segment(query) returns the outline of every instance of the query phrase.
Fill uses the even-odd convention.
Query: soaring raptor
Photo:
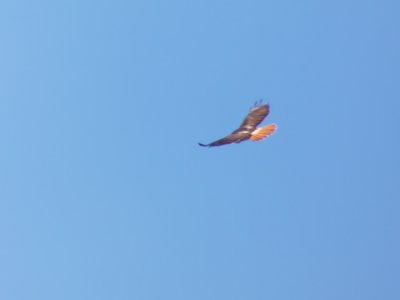
[[[239,143],[249,139],[253,141],[258,141],[270,135],[276,131],[277,125],[273,123],[262,127],[257,127],[269,113],[269,104],[261,104],[261,100],[255,103],[239,127],[229,135],[223,138],[213,142],[209,144],[205,144],[199,143],[200,146],[206,147],[210,147],[219,146],[232,143]]]

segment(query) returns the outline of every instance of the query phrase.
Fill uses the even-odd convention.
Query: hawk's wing
[[[239,129],[250,130],[254,130],[257,126],[257,125],[261,123],[265,117],[269,114],[269,105],[267,104],[262,104],[264,105],[258,104],[256,102],[256,105],[250,109],[249,113],[248,114],[243,121],[240,126]]]
[[[213,142],[209,144],[205,144],[199,143],[200,146],[206,147],[210,147],[219,146],[236,142],[237,143],[238,143],[251,137],[250,133],[242,132],[238,132],[234,131],[229,135],[225,137]]]

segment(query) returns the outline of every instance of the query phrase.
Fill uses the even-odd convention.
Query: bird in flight
[[[269,113],[270,108],[268,104],[262,104],[262,99],[261,101],[256,102],[247,115],[241,124],[238,129],[237,129],[227,136],[209,144],[205,144],[199,143],[200,146],[206,147],[210,147],[219,146],[232,143],[239,143],[249,139],[253,141],[258,141],[269,136],[275,132],[277,128],[277,125],[273,123],[265,126],[257,127]]]

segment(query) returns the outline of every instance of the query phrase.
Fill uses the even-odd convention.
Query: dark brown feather
[[[224,145],[232,143],[239,143],[250,138],[251,134],[246,132],[234,132],[229,135],[225,137],[213,142],[209,144],[203,144],[199,143],[200,146],[207,147],[211,147]]]
[[[250,111],[239,127],[239,129],[249,130],[253,130],[258,126],[256,125],[260,124],[269,113],[269,107],[268,103],[263,105],[257,105],[251,108]]]

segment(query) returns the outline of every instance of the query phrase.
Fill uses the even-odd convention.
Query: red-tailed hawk
[[[269,113],[269,104],[261,104],[261,100],[255,103],[254,107],[251,108],[248,114],[245,118],[241,124],[239,128],[234,131],[229,135],[223,138],[213,142],[209,144],[205,144],[199,143],[200,146],[206,147],[210,147],[219,146],[232,143],[239,143],[249,139],[253,141],[258,141],[264,138],[269,136],[276,131],[277,125],[273,123],[268,125],[256,128],[263,120]]]

